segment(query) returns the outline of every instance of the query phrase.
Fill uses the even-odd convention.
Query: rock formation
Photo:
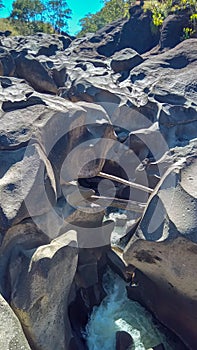
[[[132,346],[133,342],[132,338],[129,333],[122,331],[120,331],[116,333],[116,350],[127,350]]]
[[[1,104],[0,119],[0,252],[1,334],[7,333],[0,348],[16,349],[15,342],[27,350],[57,350],[87,349],[81,332],[94,305],[99,305],[105,294],[102,285],[102,277],[107,264],[127,280],[126,267],[111,251],[110,237],[114,227],[114,221],[104,219],[104,215],[118,208],[130,213],[126,235],[122,240],[128,243],[123,252],[123,259],[139,281],[138,286],[128,288],[128,295],[144,304],[157,318],[177,335],[189,349],[194,350],[197,342],[196,330],[197,296],[196,254],[197,250],[197,190],[196,181],[197,161],[196,157],[197,143],[197,38],[182,41],[183,15],[167,18],[159,34],[151,32],[151,16],[136,5],[130,9],[130,20],[119,20],[93,34],[79,39],[68,36],[40,34],[24,37],[1,36],[0,49],[0,96]],[[9,333],[5,328],[4,315],[8,320]]]
[[[2,349],[19,349],[30,350],[30,348],[24,334],[20,323],[16,316],[8,304],[1,295],[0,298],[0,335],[1,333],[0,340],[0,345]]]

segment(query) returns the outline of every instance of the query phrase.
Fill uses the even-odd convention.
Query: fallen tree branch
[[[107,197],[101,196],[93,195],[87,199],[90,201],[101,206],[102,207],[112,207],[129,210],[129,211],[133,211],[139,213],[143,213],[144,209],[145,209],[146,203],[140,203],[135,201],[123,199],[115,198],[111,197]],[[96,199],[96,203],[95,201]]]
[[[98,175],[99,176],[109,180],[115,181],[119,183],[126,185],[124,186],[129,186],[129,187],[138,189],[148,193],[152,193],[153,191],[154,190],[150,188],[143,185],[137,184],[133,182],[123,179],[113,175],[108,174],[101,172],[99,172]]]

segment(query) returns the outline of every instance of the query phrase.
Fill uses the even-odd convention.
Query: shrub
[[[161,1],[155,0],[149,0],[145,2],[143,7],[145,12],[148,10],[152,12],[152,17],[153,25],[157,27],[161,27],[165,18],[171,13],[178,13],[183,10],[188,10],[188,13],[190,13],[190,27],[185,27],[183,30],[183,39],[185,39],[189,38],[196,32],[197,28],[197,0],[165,0]]]

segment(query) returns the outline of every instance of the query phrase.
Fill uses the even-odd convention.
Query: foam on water
[[[105,274],[103,284],[107,293],[106,297],[99,306],[94,308],[86,328],[85,336],[89,350],[115,350],[115,339],[117,331],[127,331],[132,337],[135,343],[131,350],[145,350],[161,343],[163,343],[166,350],[175,350],[175,346],[173,345],[172,341],[167,338],[166,333],[156,321],[152,318],[151,314],[142,307],[139,303],[129,300],[126,295],[125,282],[123,281],[116,275],[110,271]]]

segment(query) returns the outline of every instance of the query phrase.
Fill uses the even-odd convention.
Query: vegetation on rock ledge
[[[125,18],[129,16],[129,8],[136,2],[133,0],[102,0],[104,1],[104,5],[102,9],[98,12],[94,14],[89,13],[89,14],[80,20],[80,22],[82,29],[78,35],[82,36],[89,32],[93,32],[93,33],[105,26],[105,25],[110,23],[120,18]]]
[[[56,30],[57,31],[67,30],[67,21],[71,16],[71,9],[69,8],[66,0],[15,0],[12,5],[12,10],[10,16],[7,18],[2,20],[0,24],[0,30],[4,30],[3,26],[8,25],[13,34],[29,35],[38,32],[52,33]],[[0,8],[2,7],[0,1]]]
[[[8,30],[12,31],[12,35],[26,35],[33,34],[37,32],[43,32],[48,33],[59,32],[67,30],[67,22],[71,15],[71,9],[69,8],[66,0],[15,0],[12,6],[12,10],[10,17],[0,20],[0,31]],[[165,0],[161,1],[157,0],[145,0],[143,6],[144,12],[149,11],[151,12],[154,26],[158,27],[162,26],[164,19],[170,14],[178,14],[184,11],[188,12],[190,16],[190,21],[189,26],[187,23],[183,31],[183,39],[186,39],[192,36],[197,30],[197,0]],[[106,25],[117,19],[129,17],[129,9],[131,6],[136,4],[135,0],[103,0],[103,8],[95,14],[90,13],[80,20],[81,28],[82,28],[78,35],[78,36],[82,36],[89,32],[94,33]],[[0,9],[4,7],[2,0],[0,0]]]
[[[184,35],[183,39],[187,39],[188,38],[193,34],[194,34],[196,30],[197,18],[197,1],[195,0],[167,0],[163,1],[155,0],[148,0],[144,2],[144,6],[143,7],[144,11],[150,10],[152,13],[153,24],[157,27],[161,26],[162,25],[165,18],[170,14],[177,14],[183,11],[188,11],[189,14],[190,12],[190,25],[189,27],[185,27],[183,31]]]

